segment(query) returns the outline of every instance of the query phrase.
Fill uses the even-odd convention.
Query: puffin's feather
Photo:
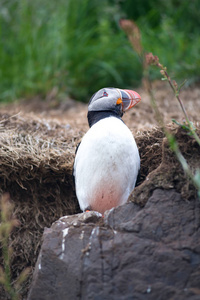
[[[131,132],[125,124],[119,119],[115,117],[108,117],[99,121],[92,126],[83,138],[76,154],[74,166],[74,172],[76,187],[76,192],[80,206],[83,211],[89,206],[94,210],[104,213],[104,211],[111,208],[122,204],[126,202],[135,185],[140,165],[140,160],[137,146]]]

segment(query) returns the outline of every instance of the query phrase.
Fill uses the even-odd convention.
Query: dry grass
[[[0,114],[0,193],[8,192],[14,205],[14,217],[20,220],[20,226],[13,231],[10,243],[14,250],[12,260],[12,275],[14,280],[22,270],[28,267],[34,268],[41,243],[41,237],[45,227],[50,227],[52,223],[62,216],[79,212],[79,208],[75,194],[73,183],[72,172],[75,150],[78,143],[83,135],[88,129],[86,117],[86,107],[82,106],[77,109],[73,107],[65,111],[58,109],[35,114],[27,112],[30,106],[21,113],[7,109]],[[154,116],[147,99],[144,93],[143,104],[124,116],[124,121],[134,134],[139,148],[141,159],[141,178],[140,185],[135,189],[134,196],[130,199],[143,205],[154,188],[158,187],[176,188],[187,199],[194,196],[194,192],[173,155],[169,150],[161,130],[155,126]],[[199,165],[200,158],[199,151],[196,145],[187,134],[170,125],[170,129],[174,132],[179,143],[181,150],[194,170]],[[168,121],[175,111],[174,102],[165,91],[166,97],[160,100],[160,105],[170,109],[170,118],[165,109],[165,120]],[[26,295],[31,276],[24,286],[21,294]],[[0,291],[0,300],[5,300],[6,296]],[[194,113],[193,121],[197,121],[197,109]],[[198,127],[198,123],[194,124]]]
[[[79,210],[73,187],[72,171],[75,149],[78,142],[81,136],[81,131],[75,130],[69,126],[62,125],[57,122],[42,120],[33,115],[22,115],[20,114],[13,116],[6,114],[1,115],[0,130],[0,188],[1,194],[8,191],[15,206],[14,210],[14,214],[20,221],[20,226],[13,232],[11,245],[14,249],[12,265],[13,278],[16,278],[23,269],[28,266],[34,267],[41,241],[41,236],[45,226],[48,227],[61,216],[78,212]]]

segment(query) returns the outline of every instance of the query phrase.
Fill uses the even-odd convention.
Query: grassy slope
[[[111,86],[130,87],[140,83],[142,76],[142,67],[137,56],[132,50],[127,38],[117,25],[120,17],[129,17],[128,11],[134,11],[132,6],[126,11],[119,7],[115,1],[103,0],[100,5],[98,0],[67,0],[49,1],[5,0],[0,3],[0,101],[12,100],[16,98],[32,96],[39,93],[45,95],[55,87],[59,93],[66,93],[79,100],[84,101],[102,86]],[[190,82],[198,79],[200,74],[200,64],[199,51],[200,39],[194,13],[195,7],[188,9],[182,5],[180,9],[174,10],[172,0],[164,8],[161,1],[157,0],[156,6],[147,7],[145,11],[140,11],[138,6],[143,4],[137,4],[138,14],[138,24],[142,33],[143,47],[147,52],[151,51],[160,58],[163,63],[180,78],[188,78]],[[156,23],[153,16],[162,13],[160,19]],[[181,15],[187,22],[180,23]],[[156,79],[157,73],[153,73],[152,77]],[[186,19],[184,13],[188,12],[188,18]],[[190,28],[193,21],[195,26]]]

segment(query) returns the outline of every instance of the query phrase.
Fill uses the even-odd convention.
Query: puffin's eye
[[[106,89],[102,89],[92,95],[91,100],[90,98],[89,105],[90,105],[92,101],[95,101],[99,99],[104,97],[108,97],[108,93],[104,90]]]

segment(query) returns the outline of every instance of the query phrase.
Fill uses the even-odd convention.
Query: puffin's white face
[[[121,114],[132,107],[136,105],[141,99],[140,95],[134,91],[130,90],[126,90],[115,88],[103,88],[94,94],[90,100],[88,108],[88,111],[114,111],[118,110]]]

